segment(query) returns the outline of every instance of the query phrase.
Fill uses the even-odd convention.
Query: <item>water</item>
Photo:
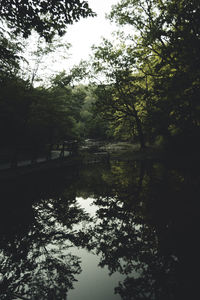
[[[165,300],[193,299],[199,284],[199,280],[195,273],[198,269],[199,248],[198,244],[199,228],[199,201],[200,179],[198,165],[186,167],[179,165],[149,161],[132,161],[128,162],[110,161],[109,163],[93,164],[86,166],[75,166],[54,172],[43,172],[37,175],[31,175],[13,180],[1,180],[0,188],[0,299],[29,299],[96,300],[146,300]]]

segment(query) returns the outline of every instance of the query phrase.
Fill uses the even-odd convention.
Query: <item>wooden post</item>
[[[63,159],[64,157],[65,145],[64,140],[63,142],[60,154],[60,159]]]

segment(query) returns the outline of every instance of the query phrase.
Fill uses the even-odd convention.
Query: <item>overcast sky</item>
[[[97,45],[100,43],[102,36],[107,38],[111,38],[111,34],[116,28],[116,26],[105,19],[105,14],[110,12],[112,4],[117,4],[120,0],[87,0],[91,8],[97,13],[97,17],[83,19],[73,25],[68,27],[68,31],[66,35],[67,41],[71,43],[72,47],[70,50],[71,56],[70,60],[70,64],[74,64],[78,63],[82,59],[87,59],[89,55],[91,46],[94,44]]]
[[[118,3],[120,0],[87,0],[89,4],[93,11],[97,13],[97,17],[90,17],[83,19],[72,25],[68,25],[67,34],[61,39],[61,43],[69,42],[72,46],[65,54],[61,48],[61,50],[57,49],[54,53],[46,57],[41,61],[36,75],[44,81],[48,82],[48,80],[52,75],[60,72],[64,70],[67,72],[75,65],[79,64],[81,59],[88,60],[92,45],[98,45],[101,43],[102,37],[108,38],[109,40],[112,39],[111,33],[116,30],[116,25],[110,23],[110,21],[105,18],[105,14],[111,12],[111,6]],[[37,39],[31,38],[30,39],[25,57],[29,62],[29,66],[33,71],[35,63],[30,51],[37,50]],[[37,85],[41,84],[36,82],[35,84]],[[27,73],[25,68],[25,74]]]

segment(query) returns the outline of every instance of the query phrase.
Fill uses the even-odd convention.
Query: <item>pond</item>
[[[0,188],[0,299],[8,299],[105,300],[139,300],[150,299],[161,300],[196,299],[194,296],[199,284],[199,278],[195,275],[200,250],[198,244],[200,219],[199,207],[200,183],[199,168],[195,166],[184,166],[150,160],[132,161],[123,161],[111,160],[106,162],[84,165],[78,165],[53,172],[42,172],[38,175],[31,175],[13,180],[1,180]]]

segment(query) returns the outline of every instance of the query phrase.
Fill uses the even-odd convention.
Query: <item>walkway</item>
[[[43,163],[48,161],[55,160],[59,159],[60,155],[60,150],[55,150],[51,151],[51,159],[49,160],[45,157],[40,157],[35,160],[36,164]],[[30,161],[32,160],[24,160],[22,161],[18,161],[17,166],[17,168],[20,167],[30,166],[34,164]],[[7,162],[5,163],[0,163],[0,171],[2,170],[6,170],[11,169],[11,162]],[[64,157],[65,157],[69,156],[70,152],[68,151],[64,151]]]

